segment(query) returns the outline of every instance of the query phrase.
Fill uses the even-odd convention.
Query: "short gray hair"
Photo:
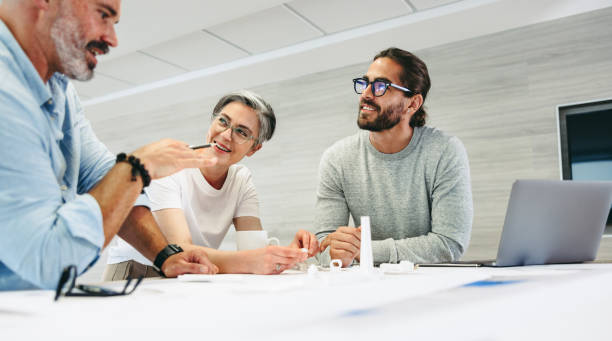
[[[253,109],[257,114],[259,122],[259,134],[255,141],[255,146],[271,139],[275,129],[276,121],[274,111],[270,104],[263,100],[259,95],[247,90],[240,90],[228,94],[224,96],[218,101],[213,110],[212,119],[219,115],[225,106],[233,102],[239,102]]]

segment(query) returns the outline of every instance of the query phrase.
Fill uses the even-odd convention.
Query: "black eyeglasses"
[[[402,86],[381,79],[377,79],[371,82],[365,78],[356,78],[352,80],[354,84],[354,89],[357,94],[362,94],[367,88],[371,83],[371,88],[372,92],[375,97],[379,97],[384,95],[390,86],[402,91],[412,94],[414,92]]]
[[[87,285],[80,284],[76,286],[77,270],[76,265],[70,265],[64,269],[58,283],[56,290],[55,301],[61,296],[99,297],[117,296],[124,295],[128,295],[134,292],[141,282],[144,276],[141,276],[133,282],[133,279],[128,279],[122,291],[116,291],[97,286]],[[131,287],[130,286],[131,283],[135,283]],[[70,282],[69,286],[66,285]]]

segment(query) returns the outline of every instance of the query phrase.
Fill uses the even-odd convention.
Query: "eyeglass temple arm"
[[[395,88],[406,92],[413,93],[413,91],[407,88],[391,83],[389,83],[389,85]]]
[[[73,289],[75,284],[77,274],[76,273],[76,266],[72,265],[67,267],[63,270],[59,280],[58,285],[56,289],[56,294],[54,300],[55,301],[57,301],[62,294],[62,289],[67,285],[69,280],[72,276],[72,272],[74,271],[75,273],[74,277],[69,285],[71,287],[67,290],[69,291]]]
[[[143,279],[143,276],[140,276],[136,281],[136,282],[132,288],[128,291],[128,287],[132,281],[134,279],[130,278],[128,279],[122,292],[122,294],[131,294],[139,285]]]
[[[120,292],[123,294],[127,293],[126,292],[128,287],[132,281],[132,278],[128,278],[122,291]]]
[[[57,301],[61,295],[61,291],[66,284],[67,280],[68,280],[69,272],[65,270],[64,270],[61,275],[60,279],[58,283],[58,287],[56,289],[56,294],[54,300]]]

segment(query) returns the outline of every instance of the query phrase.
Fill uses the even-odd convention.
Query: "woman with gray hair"
[[[223,96],[215,106],[206,140],[213,147],[200,150],[218,159],[215,166],[197,169],[186,169],[171,176],[154,181],[146,190],[154,216],[168,241],[186,250],[195,246],[205,246],[209,259],[224,273],[277,274],[318,253],[318,242],[314,234],[304,230],[298,231],[289,247],[269,246],[251,250],[225,251],[217,250],[232,223],[237,231],[262,230],[257,194],[251,178],[251,173],[245,166],[236,164],[246,156],[251,156],[261,149],[263,143],[271,138],[275,130],[276,120],[272,107],[259,96],[249,91],[243,90]],[[123,240],[118,240],[109,250],[109,261],[103,280],[118,280],[142,275],[149,276],[160,276],[150,262]]]

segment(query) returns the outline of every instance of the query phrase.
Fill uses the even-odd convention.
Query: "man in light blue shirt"
[[[102,248],[117,234],[130,243],[151,260],[157,259],[160,269],[169,277],[184,273],[215,273],[217,269],[202,249],[183,251],[170,248],[147,207],[133,205],[145,185],[152,179],[164,177],[186,167],[204,167],[215,162],[190,149],[185,143],[167,139],[143,147],[131,153],[136,159],[116,159],[96,137],[83,111],[74,88],[68,79],[89,80],[93,75],[97,55],[108,52],[109,47],[118,45],[114,27],[119,17],[120,0],[69,0],[59,1],[3,0],[0,4],[0,290],[39,288],[55,288],[64,267],[75,264],[80,274],[96,261]]]

